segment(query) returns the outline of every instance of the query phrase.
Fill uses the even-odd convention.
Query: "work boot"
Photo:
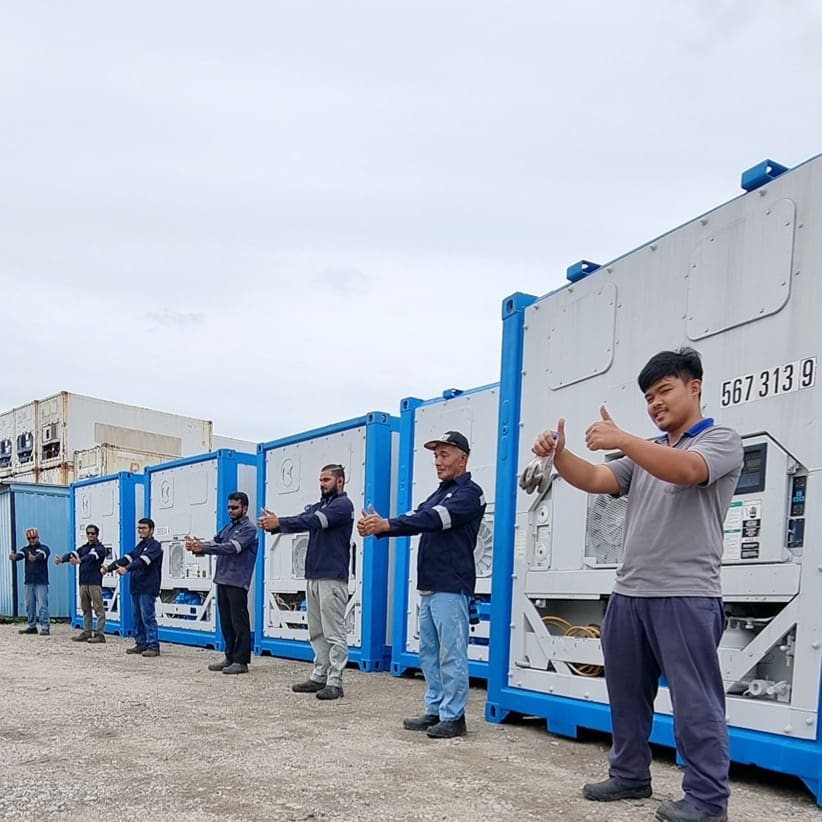
[[[89,640],[92,636],[92,632],[83,630],[80,634],[71,637],[71,640],[77,642],[85,642]]]
[[[291,686],[291,691],[298,693],[316,693],[322,690],[326,686],[325,682],[317,682],[311,679],[309,679],[303,682],[297,683]]]
[[[159,657],[160,653],[159,649],[153,648],[147,648],[140,654],[144,657]]]
[[[583,797],[589,800],[605,802],[632,799],[649,798],[653,792],[650,784],[629,786],[623,784],[612,778],[595,783],[588,783],[583,786],[582,791]]]
[[[727,815],[723,813],[713,815],[699,810],[684,798],[675,802],[668,800],[662,802],[656,812],[656,819],[662,822],[727,822]]]
[[[126,649],[125,654],[143,654],[147,650],[147,646],[141,645],[135,645]]]
[[[87,641],[88,644],[102,644],[106,643],[106,637],[101,633],[96,633],[90,637]]]
[[[208,665],[208,670],[214,672],[219,672],[230,666],[233,663],[227,658],[225,658],[219,662],[215,662]]]
[[[464,716],[454,720],[440,720],[437,724],[433,725],[426,730],[426,734],[431,738],[452,738],[466,735],[467,730]]]
[[[342,698],[344,694],[342,686],[327,685],[315,693],[316,698],[322,700],[332,700]]]
[[[246,664],[234,662],[222,669],[222,673],[228,675],[233,675],[244,674],[248,673],[248,667]]]
[[[18,630],[18,633],[22,635],[27,635],[38,634],[37,630],[35,626],[30,626],[26,628]]]
[[[46,636],[46,637],[50,636],[50,629],[46,628],[48,629],[41,629],[40,632],[40,636]]]
[[[421,716],[403,719],[403,728],[407,730],[416,731],[425,731],[429,728],[439,723],[439,719],[438,715],[425,714]]]

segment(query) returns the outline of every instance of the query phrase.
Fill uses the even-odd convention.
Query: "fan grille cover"
[[[486,578],[491,576],[493,557],[493,517],[486,516],[481,522],[474,550],[475,570],[477,578]]]
[[[594,565],[617,565],[622,562],[624,550],[623,546],[625,513],[627,502],[625,497],[615,498],[606,494],[589,495],[586,522],[585,557]]]
[[[183,544],[179,542],[175,542],[170,545],[169,550],[169,571],[172,577],[179,579],[185,577],[185,552]]]
[[[305,566],[308,543],[309,539],[307,534],[302,534],[295,537],[292,543],[292,575],[294,578],[301,579],[305,577]]]

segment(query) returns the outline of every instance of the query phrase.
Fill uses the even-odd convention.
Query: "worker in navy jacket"
[[[129,654],[139,654],[145,657],[156,657],[160,654],[156,613],[156,599],[160,591],[162,571],[162,546],[153,536],[155,525],[153,520],[146,517],[139,520],[137,529],[140,540],[132,551],[109,565],[101,567],[102,574],[114,571],[122,576],[128,573],[135,633],[135,645],[125,651]]]
[[[292,685],[293,692],[314,693],[318,699],[336,699],[343,696],[342,675],[348,659],[348,648],[345,624],[345,615],[349,599],[348,588],[351,540],[354,521],[354,507],[344,490],[345,473],[342,465],[330,464],[322,467],[319,480],[322,499],[317,503],[307,506],[303,514],[284,518],[264,508],[258,524],[269,533],[310,533],[305,563],[306,601],[309,637],[314,653],[314,666],[309,680]]]
[[[249,499],[245,492],[234,492],[228,495],[228,509],[230,521],[210,542],[188,535],[185,542],[185,549],[195,554],[210,554],[217,555],[214,581],[217,586],[218,607],[221,627],[225,643],[225,655],[223,660],[209,665],[209,670],[230,674],[248,673],[251,651],[251,632],[248,605],[248,594],[254,569],[258,547],[258,530],[248,517]]]
[[[101,565],[106,561],[107,549],[99,540],[99,527],[90,523],[86,528],[87,543],[66,554],[55,556],[55,565],[67,562],[78,567],[78,583],[80,603],[84,624],[82,632],[71,639],[74,641],[95,644],[106,643],[104,633],[106,621],[105,607],[102,595],[102,580]],[[97,632],[93,631],[92,608],[97,618]]]
[[[428,688],[425,697],[425,715],[404,720],[403,725],[407,730],[424,731],[432,738],[449,738],[466,734],[464,713],[467,705],[469,686],[468,655],[469,605],[474,593],[475,581],[474,549],[486,505],[482,490],[472,479],[467,467],[470,450],[467,438],[459,432],[449,430],[439,438],[425,443],[425,448],[433,451],[435,467],[440,484],[436,491],[413,511],[391,519],[381,517],[371,509],[358,521],[358,533],[362,536],[394,537],[421,534],[418,554],[417,581],[420,598],[419,629],[419,658]]]
[[[26,532],[27,546],[17,551],[12,550],[9,554],[9,560],[16,561],[25,560],[24,572],[25,602],[27,617],[27,627],[18,632],[22,634],[38,634],[36,624],[39,619],[41,636],[50,636],[50,623],[48,601],[48,559],[51,549],[39,541],[39,534],[36,528],[27,528]]]

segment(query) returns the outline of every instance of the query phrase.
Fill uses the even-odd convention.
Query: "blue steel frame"
[[[75,482],[70,485],[70,512],[69,551],[76,547],[77,533],[76,518],[75,489],[116,481],[118,490],[118,504],[120,512],[120,529],[119,537],[121,554],[127,552],[136,542],[136,528],[137,522],[136,495],[138,486],[145,489],[144,476],[130,472],[118,472],[118,473]],[[124,637],[133,636],[134,632],[131,608],[128,575],[120,576],[120,620],[106,619],[106,633],[117,634]],[[70,596],[71,618],[72,627],[83,627],[83,618],[77,611],[77,600],[76,579],[73,579]]]
[[[511,687],[507,684],[510,661],[510,631],[514,566],[514,547],[522,378],[525,309],[537,300],[534,296],[514,294],[503,302],[503,333],[497,478],[493,568],[492,573],[494,595],[491,610],[490,664],[487,689],[486,720],[501,724],[511,713],[543,717],[550,733],[576,738],[580,727],[611,733],[610,706]],[[731,760],[795,776],[804,782],[822,807],[822,723],[815,740],[793,740],[763,732],[734,727],[728,727]],[[655,714],[650,738],[651,742],[676,749],[672,716]],[[816,710],[822,711],[822,691]],[[507,545],[509,550],[498,550]]]
[[[231,492],[237,490],[238,476],[238,466],[242,465],[255,466],[257,461],[253,455],[226,449],[216,451],[148,467],[145,470],[145,508],[147,517],[151,517],[151,476],[163,470],[210,461],[216,461],[217,485],[216,491],[217,509],[215,533],[222,529],[230,521],[226,506],[221,504]],[[221,652],[225,648],[217,605],[215,597],[215,628],[214,632],[190,630],[185,628],[159,626],[158,634],[160,641],[210,648]]]
[[[380,512],[390,511],[391,486],[392,437],[399,429],[399,420],[390,414],[377,411],[359,417],[258,445],[257,455],[258,505],[263,506],[265,501],[266,455],[270,450],[365,426],[365,504]],[[386,626],[388,607],[388,549],[373,536],[364,539],[362,573],[361,648],[349,648],[349,660],[358,664],[362,672],[383,671],[389,666],[391,650],[387,643]],[[257,556],[257,581],[255,611],[256,627],[254,650],[255,655],[268,654],[277,657],[304,660],[313,660],[313,650],[307,640],[265,637],[263,629],[265,597],[265,542]],[[355,510],[355,518],[361,513]]]
[[[418,408],[443,403],[457,396],[474,394],[500,387],[498,382],[467,390],[451,389],[444,390],[440,397],[424,400],[412,397],[401,400],[397,513],[401,514],[411,510],[416,506],[413,497],[413,474],[416,412]],[[394,596],[392,630],[391,674],[402,677],[409,669],[420,670],[419,654],[406,650],[409,609],[410,537],[395,538]],[[469,676],[487,680],[489,662],[469,659]],[[480,617],[487,615],[484,608],[480,610]]]

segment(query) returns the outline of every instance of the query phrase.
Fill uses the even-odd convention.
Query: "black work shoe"
[[[300,683],[297,683],[291,686],[291,691],[298,693],[317,693],[326,687],[325,682],[317,682],[311,679]]]
[[[41,628],[40,635],[41,636],[50,636],[50,630],[48,629],[42,630]]]
[[[343,687],[339,686],[327,685],[318,691],[317,691],[315,695],[317,699],[326,700],[332,700],[344,697]]]
[[[141,656],[146,657],[159,657],[160,653],[159,649],[153,648],[147,648],[142,652]]]
[[[651,797],[652,791],[651,784],[630,786],[620,783],[612,778],[595,783],[588,783],[583,786],[582,793],[585,799],[604,802],[615,801],[627,799],[638,799]]]
[[[38,633],[36,627],[29,627],[19,630],[18,633],[22,635],[30,635]]]
[[[427,736],[431,738],[440,738],[438,739],[452,738],[466,735],[467,731],[464,716],[454,720],[449,721],[441,720],[436,724],[429,727],[426,731]]]
[[[225,658],[219,662],[215,662],[208,665],[208,670],[214,672],[219,672],[230,666],[233,663],[227,658]]]
[[[407,730],[416,731],[424,731],[433,726],[439,723],[439,719],[438,715],[425,714],[421,716],[403,719],[403,728]]]
[[[92,632],[83,631],[79,634],[72,637],[71,636],[71,640],[77,642],[87,642],[92,636]]]
[[[245,664],[235,662],[227,666],[222,669],[222,673],[229,675],[243,674],[248,673],[248,666]]]
[[[126,649],[125,654],[141,654],[147,650],[147,646],[141,645],[135,645]]]
[[[88,644],[102,644],[106,643],[106,639],[104,635],[100,633],[97,633],[90,637],[87,641]]]
[[[656,819],[662,822],[727,822],[727,815],[724,813],[712,815],[699,810],[684,799],[675,802],[668,800],[662,802],[656,812]]]

